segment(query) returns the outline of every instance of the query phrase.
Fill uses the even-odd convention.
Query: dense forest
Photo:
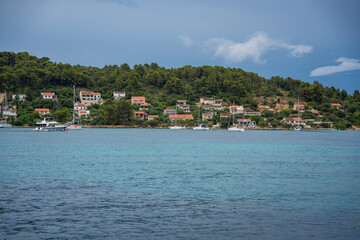
[[[360,94],[358,89],[351,94],[333,87],[325,87],[316,81],[312,83],[276,76],[266,79],[255,73],[245,71],[239,68],[227,68],[219,66],[204,66],[198,67],[186,66],[168,69],[161,67],[157,63],[135,65],[131,67],[125,63],[121,65],[107,65],[102,68],[66,64],[53,62],[47,57],[38,58],[30,55],[26,52],[17,53],[7,52],[0,52],[0,90],[2,94],[6,90],[10,99],[12,94],[23,93],[28,96],[25,102],[17,101],[18,118],[14,125],[33,125],[35,120],[39,118],[34,108],[50,108],[53,116],[58,120],[62,122],[68,121],[71,117],[73,105],[73,84],[78,88],[101,93],[105,103],[101,105],[95,105],[91,107],[91,119],[83,119],[90,124],[107,124],[146,125],[146,121],[137,121],[132,115],[133,108],[128,100],[133,96],[146,96],[146,102],[152,104],[147,114],[158,114],[161,118],[148,122],[152,126],[170,122],[162,116],[163,110],[168,107],[175,106],[177,99],[186,99],[191,107],[196,122],[197,117],[197,109],[194,102],[199,101],[199,97],[210,97],[223,99],[224,103],[233,103],[257,109],[259,104],[255,99],[262,97],[263,104],[274,105],[276,100],[279,102],[284,99],[293,99],[292,103],[299,97],[302,102],[306,103],[306,109],[316,109],[321,112],[321,120],[334,122],[341,129],[348,128],[352,126],[360,125]],[[270,126],[280,125],[280,121],[284,116],[288,116],[294,112],[272,112],[267,111],[261,116],[265,119],[257,119],[258,122],[265,122]],[[41,92],[55,92],[58,97],[58,101],[41,100]],[[113,91],[126,91],[126,99],[121,101],[114,101],[112,95]],[[341,103],[345,110],[333,109],[329,103]],[[309,114],[306,110],[302,115],[303,118],[310,118]]]

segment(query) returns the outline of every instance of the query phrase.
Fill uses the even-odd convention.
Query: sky
[[[309,82],[318,81],[325,86],[333,86],[347,91],[352,94],[355,89],[360,89],[360,1],[355,0],[176,0],[20,0],[0,0],[0,51],[27,52],[38,57],[49,57],[51,61],[97,67],[127,63],[131,66],[154,62],[166,68],[177,68],[185,65],[198,66],[206,65],[239,68],[249,72],[254,72],[266,78],[273,76],[289,77]]]

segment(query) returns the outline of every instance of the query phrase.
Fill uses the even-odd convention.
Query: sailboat
[[[67,127],[67,130],[82,130],[82,126],[80,125],[75,124],[75,103],[76,99],[75,90],[75,84],[73,87],[73,115],[72,124]]]
[[[298,97],[298,105],[297,109],[298,115],[298,120],[297,118],[298,122],[298,123],[294,128],[295,131],[299,131],[303,129],[302,128],[299,123],[299,118],[300,120],[299,114],[300,110],[299,109],[299,95]]]
[[[176,106],[175,119],[175,126],[170,126],[170,129],[173,130],[181,130],[186,129],[186,126],[177,126],[177,104],[176,102]]]
[[[233,122],[233,125],[228,127],[228,131],[233,132],[243,132],[246,131],[242,128],[238,128],[238,127],[234,122],[235,121],[234,116],[236,114],[232,114]],[[234,106],[234,101],[233,103],[233,108]],[[229,119],[229,123],[230,125],[230,121]]]
[[[204,124],[199,125],[201,124],[199,123],[200,115],[200,108],[199,106],[198,113],[198,126],[193,128],[193,130],[209,130],[209,129],[208,125]]]
[[[9,115],[4,114],[5,111],[8,111],[8,107],[7,94],[5,89],[5,99],[3,107],[3,117],[4,115],[5,120],[1,120],[0,123],[0,128],[8,128],[12,127],[12,125],[7,123],[7,116]]]

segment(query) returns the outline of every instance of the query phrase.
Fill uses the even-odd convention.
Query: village
[[[321,112],[308,106],[305,102],[294,103],[294,101],[280,98],[271,100],[272,104],[264,104],[264,99],[259,98],[257,107],[247,107],[219,99],[206,97],[200,97],[198,101],[191,105],[187,100],[179,99],[174,106],[165,106],[155,114],[151,114],[152,104],[146,101],[146,96],[134,96],[128,97],[124,91],[113,91],[111,101],[127,100],[130,101],[133,111],[133,118],[139,123],[134,126],[147,127],[167,127],[177,122],[178,124],[190,127],[202,123],[208,124],[212,128],[224,128],[232,123],[244,128],[253,129],[289,129],[299,124],[304,129],[324,129],[333,128],[333,123],[329,121],[323,121]],[[78,90],[78,101],[74,102],[74,120],[78,123],[85,125],[99,127],[115,127],[110,125],[91,124],[93,119],[97,117],[90,113],[94,106],[104,104],[109,99],[103,99],[100,92],[93,92],[86,90]],[[15,123],[18,118],[17,107],[16,103],[19,101],[27,101],[25,94],[12,94],[11,99],[6,107],[2,104],[1,112],[4,119],[9,119]],[[47,108],[37,107],[32,110],[42,119],[54,113],[53,109]],[[41,99],[48,101],[59,101],[55,92],[41,92]],[[331,103],[332,108],[340,110],[345,109],[340,103]],[[0,102],[5,102],[5,94],[0,94]]]

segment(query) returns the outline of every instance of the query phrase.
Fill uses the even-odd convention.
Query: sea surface
[[[85,129],[78,131],[44,133],[36,132],[29,128],[0,129],[0,239],[360,239],[360,132],[344,131],[271,131],[249,130],[242,133],[229,132],[225,130],[207,131],[152,129]]]

